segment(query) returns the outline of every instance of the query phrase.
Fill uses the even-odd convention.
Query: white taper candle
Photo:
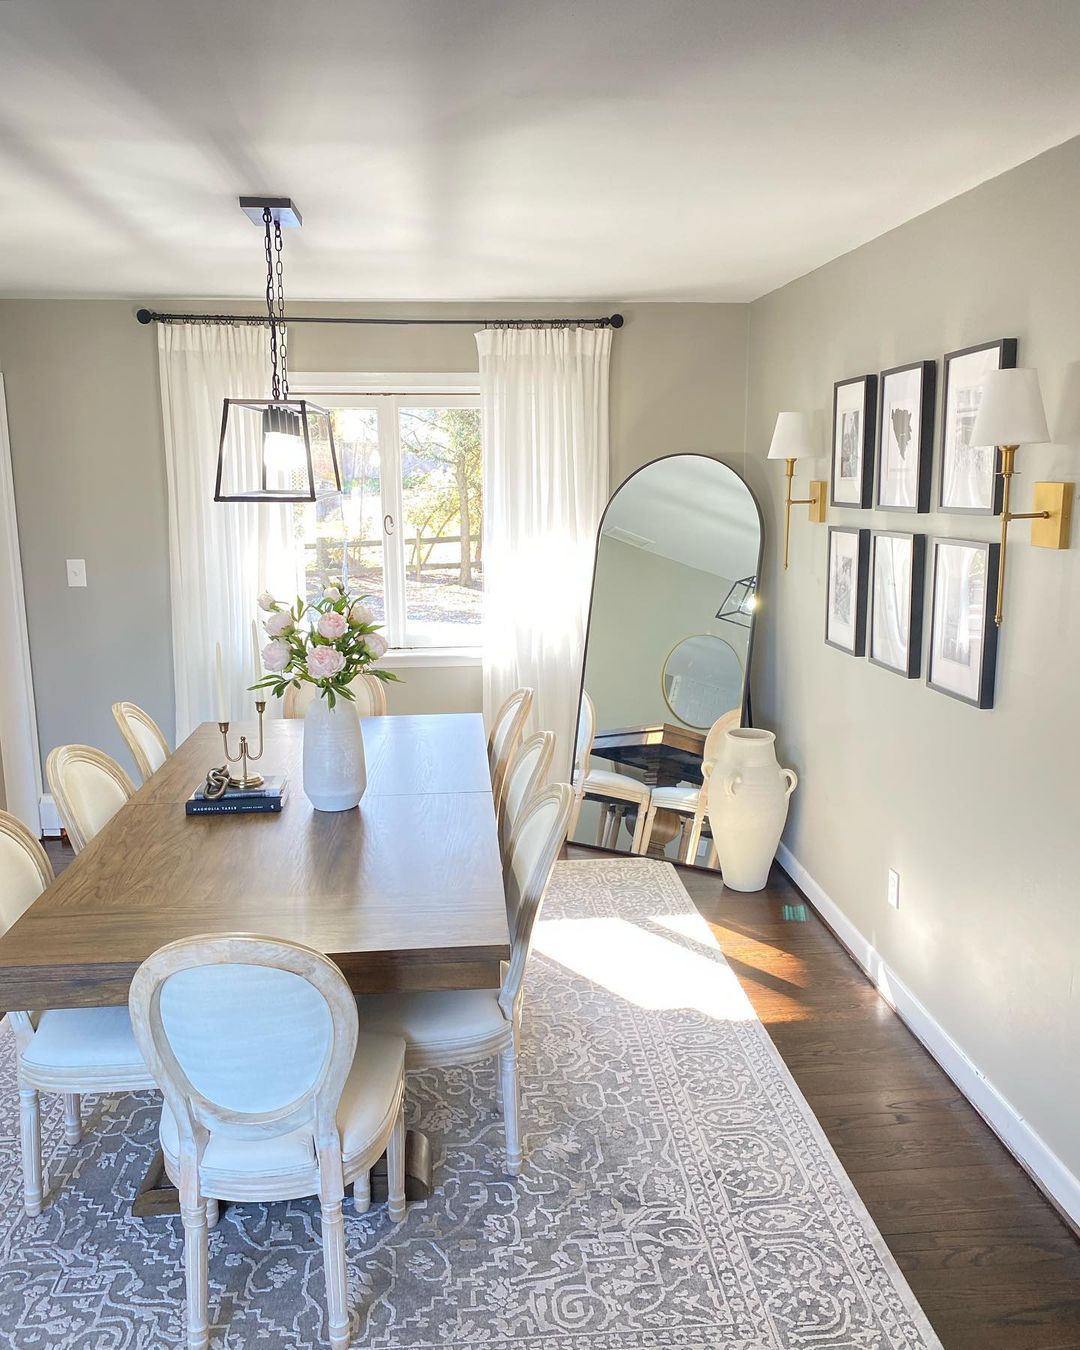
[[[216,682],[218,713],[218,722],[225,722],[229,720],[228,716],[224,682],[222,648],[221,643],[216,642]]]
[[[257,684],[262,678],[259,638],[256,620],[252,618],[251,625],[252,647],[252,666],[253,676],[252,683]],[[266,691],[258,690],[256,696],[259,700],[264,698]]]

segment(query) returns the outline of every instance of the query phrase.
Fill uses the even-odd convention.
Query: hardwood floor
[[[783,873],[776,868],[766,891],[748,896],[725,891],[718,877],[692,869],[680,869],[685,886],[702,912],[947,1350],[1080,1350],[1080,1243],[972,1108],[876,992]],[[72,858],[71,850],[51,841],[46,848],[58,870]],[[568,857],[596,857],[595,851],[570,847]]]

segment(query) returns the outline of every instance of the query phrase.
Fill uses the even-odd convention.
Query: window
[[[294,385],[330,409],[342,478],[342,494],[313,504],[296,504],[294,511],[299,570],[309,598],[319,591],[321,575],[341,571],[354,587],[370,594],[369,605],[384,625],[391,648],[480,646],[482,638],[483,564],[481,543],[483,515],[479,399],[475,392],[397,392],[391,384],[388,392],[322,392],[331,376],[294,377]],[[454,387],[440,377],[444,391]]]

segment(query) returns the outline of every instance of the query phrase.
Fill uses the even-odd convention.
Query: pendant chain
[[[289,395],[282,256],[282,238],[280,222],[274,220],[270,207],[265,207],[264,211],[266,275],[266,300],[269,325],[271,370],[272,377],[271,392],[273,401],[288,400]]]

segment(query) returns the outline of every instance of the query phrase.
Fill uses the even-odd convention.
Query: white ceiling
[[[1080,4],[1072,0],[460,0],[0,0],[0,294],[253,296],[260,286],[260,242],[234,202],[241,193],[292,195],[305,215],[304,230],[288,237],[287,284],[293,299],[745,300],[757,296],[1080,131]]]

